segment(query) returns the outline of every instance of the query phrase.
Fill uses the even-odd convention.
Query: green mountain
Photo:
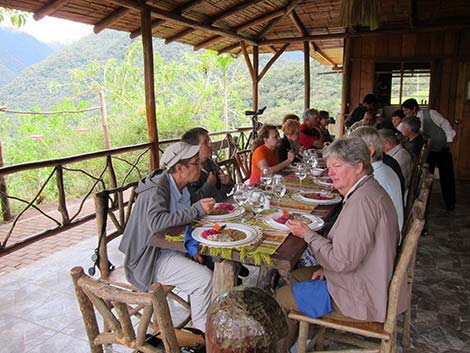
[[[21,70],[31,65],[39,62],[47,58],[50,54],[54,52],[54,49],[45,44],[28,34],[10,29],[1,27],[0,30],[0,88],[15,78]]]

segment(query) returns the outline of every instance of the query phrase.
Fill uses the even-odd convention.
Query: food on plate
[[[327,193],[318,193],[313,192],[309,193],[303,192],[305,193],[301,193],[301,195],[302,197],[314,200],[331,200],[335,199],[335,195]]]
[[[322,176],[324,177],[320,177],[319,180],[325,183],[332,184],[333,184],[333,180],[328,176]]]
[[[230,213],[234,211],[235,209],[235,208],[232,204],[228,203],[219,203],[217,204],[216,204],[213,210],[210,215],[225,215]]]
[[[288,213],[287,211],[283,211],[282,216],[275,218],[274,220],[279,223],[284,224],[289,220],[296,220],[301,221],[307,224],[313,223],[312,222],[312,220],[299,213]]]
[[[211,241],[224,242],[233,242],[242,240],[246,238],[247,234],[242,231],[235,229],[226,229],[225,225],[221,226],[216,223],[212,229],[208,229],[202,232],[202,237],[206,239]]]

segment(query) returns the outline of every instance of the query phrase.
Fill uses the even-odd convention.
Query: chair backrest
[[[148,293],[138,293],[115,287],[99,280],[93,279],[85,274],[82,267],[75,267],[71,270],[71,274],[90,345],[91,353],[103,353],[103,344],[119,344],[138,351],[155,353],[164,351],[156,348],[147,341],[147,333],[149,328],[162,339],[166,353],[175,353],[180,352],[165,293],[160,284],[153,284]],[[129,311],[134,306],[144,306],[143,313],[137,326],[137,333],[132,323]],[[104,321],[104,329],[100,333],[94,309],[99,312]]]
[[[235,158],[230,158],[225,160],[218,162],[219,167],[223,169],[225,173],[229,175],[234,182],[235,182],[241,178],[241,172]]]
[[[394,272],[390,283],[388,297],[388,303],[386,319],[384,326],[385,331],[392,333],[396,330],[398,308],[402,286],[407,276],[410,265],[414,266],[414,261],[412,261],[416,252],[418,241],[424,226],[424,219],[422,218],[424,215],[425,203],[421,200],[416,200],[412,210],[413,216],[408,230],[405,235],[398,261],[396,264]]]
[[[107,244],[114,239],[122,234],[128,221],[137,196],[135,189],[139,182],[133,182],[121,187],[101,191],[95,194],[94,197],[96,216],[96,221],[98,237],[98,267],[101,273],[101,277],[106,280],[109,276],[109,262],[107,248]],[[116,229],[112,232],[108,234],[108,218],[110,218]]]
[[[244,149],[246,150],[237,151],[235,157],[239,167],[241,174],[241,182],[248,180],[251,174],[251,161],[252,151],[249,149]]]
[[[212,142],[212,148],[214,160],[218,162],[227,159],[233,158],[238,148],[237,145],[237,139],[231,136],[231,134],[227,134],[222,140]]]

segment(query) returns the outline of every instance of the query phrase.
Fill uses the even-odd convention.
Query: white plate
[[[264,222],[268,225],[274,228],[282,230],[289,230],[289,228],[285,225],[276,221],[275,219],[280,217],[282,216],[282,212],[276,212],[263,218]],[[312,223],[308,224],[308,227],[313,230],[318,230],[322,228],[324,224],[324,221],[320,218],[316,216],[307,213],[301,212],[291,212],[293,213],[297,213],[301,214],[312,221]]]
[[[192,233],[192,237],[196,240],[203,244],[211,246],[220,247],[234,247],[249,243],[256,238],[257,234],[256,230],[253,228],[245,225],[232,223],[220,223],[220,226],[226,225],[226,229],[234,229],[239,230],[247,234],[246,238],[238,241],[228,242],[224,242],[212,241],[207,239],[202,236],[202,233],[207,230],[213,228],[213,226],[206,226],[195,228]]]
[[[324,176],[322,177],[317,177],[316,179],[316,183],[323,186],[332,187],[333,185],[333,183],[328,181],[331,179],[329,176]]]
[[[215,220],[213,221],[224,220],[229,219],[237,217],[241,215],[245,212],[245,209],[236,205],[232,205],[236,208],[233,211],[227,214],[217,215],[210,215],[210,214],[203,217],[203,219],[208,220]]]
[[[299,193],[292,194],[292,198],[298,201],[305,203],[311,204],[330,205],[338,203],[340,203],[342,200],[341,196],[334,194],[336,196],[332,199],[326,200],[317,200],[309,198],[303,196]],[[329,193],[321,192],[316,192],[315,193],[323,194],[327,194]]]

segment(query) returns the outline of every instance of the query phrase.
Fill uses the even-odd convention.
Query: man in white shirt
[[[431,150],[428,157],[429,171],[433,174],[435,169],[436,163],[439,170],[441,190],[443,198],[445,202],[447,210],[454,210],[456,200],[455,183],[455,179],[453,165],[453,160],[450,148],[449,148],[456,134],[448,120],[435,110],[430,109],[420,110],[418,103],[415,99],[407,99],[402,104],[402,109],[406,116],[416,116],[422,121],[422,129],[424,137],[431,139]]]
[[[394,131],[387,129],[382,129],[378,131],[378,132],[384,144],[384,152],[394,158],[399,164],[405,179],[406,189],[408,189],[409,183],[411,176],[413,168],[413,160],[411,154],[401,145],[398,137]]]

